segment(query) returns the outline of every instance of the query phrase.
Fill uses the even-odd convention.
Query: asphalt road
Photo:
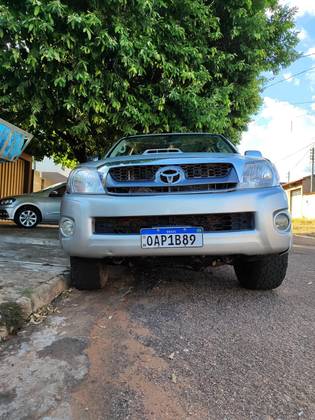
[[[92,420],[111,419],[265,419],[315,419],[315,336],[314,332],[315,262],[315,240],[299,238],[291,254],[288,275],[283,285],[275,291],[259,292],[240,289],[231,267],[220,267],[208,273],[194,272],[176,265],[164,267],[131,267],[126,273],[118,272],[105,289],[95,292],[73,292],[59,301],[56,312],[39,325],[29,326],[3,347],[0,359],[0,419]]]

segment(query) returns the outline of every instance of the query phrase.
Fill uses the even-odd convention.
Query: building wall
[[[36,192],[42,190],[44,187],[44,181],[42,177],[40,172],[38,171],[34,171],[33,191]]]
[[[315,193],[311,194],[308,194],[303,196],[303,205],[302,203],[303,208],[302,213],[302,217],[309,219],[315,219]]]
[[[31,192],[32,190],[32,157],[24,153],[17,161],[13,162],[4,163],[0,163],[0,197],[3,197],[11,195],[16,195]]]
[[[59,182],[64,182],[66,181],[66,177],[65,177],[61,174],[53,172],[52,173],[46,172],[42,172],[35,170],[33,173],[34,180],[33,183],[33,191],[35,192],[51,186]]]
[[[286,189],[285,191],[287,195],[289,205],[289,209],[293,218],[298,218],[315,219],[315,193],[303,194],[303,186],[302,184],[299,186],[297,185],[291,188]]]
[[[303,178],[303,193],[306,194],[310,193],[311,191],[311,176],[310,176]],[[313,186],[313,193],[315,189],[315,184]],[[313,178],[314,183],[315,183],[315,176]]]

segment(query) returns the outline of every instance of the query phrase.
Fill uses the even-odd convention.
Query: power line
[[[289,77],[285,78],[282,79],[274,83],[268,85],[263,88],[263,90],[267,90],[266,89],[279,84],[285,82],[294,78],[295,77],[305,73],[309,72],[313,70],[315,70],[315,66],[313,66],[300,72],[294,74]]]
[[[281,158],[274,163],[276,163],[281,162],[279,161],[285,160],[289,158],[306,149],[315,144],[313,141],[312,143],[311,143],[296,151],[282,158]]]
[[[297,60],[303,58],[315,55],[315,52],[311,53],[302,55],[301,56],[297,58]]]
[[[304,153],[301,159],[299,159],[295,165],[293,167],[289,168],[289,171],[292,171],[294,169],[304,160],[308,153],[308,151]]]
[[[314,56],[315,54],[315,52],[312,53],[304,54],[303,54],[296,59],[295,61],[300,60],[298,59],[306,58],[312,56]],[[277,77],[275,76],[274,76],[270,78],[269,77],[268,81],[272,81]]]

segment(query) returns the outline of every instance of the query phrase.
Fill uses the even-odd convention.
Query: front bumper
[[[203,194],[161,195],[146,197],[136,196],[130,197],[126,196],[94,195],[66,195],[63,201],[61,211],[61,217],[69,217],[75,221],[75,229],[72,237],[67,238],[60,235],[61,244],[64,250],[71,256],[94,258],[129,256],[165,256],[202,255],[222,256],[243,255],[259,255],[280,253],[289,249],[291,245],[291,231],[279,233],[274,226],[274,214],[280,210],[287,210],[287,200],[284,191],[279,187],[254,190],[243,190],[221,193]],[[204,234],[204,246],[200,248],[183,248],[141,249],[140,234],[94,234],[94,217],[104,217],[197,214],[229,213],[233,212],[255,212],[255,229],[243,231],[209,232]]]
[[[13,207],[1,206],[0,207],[0,220],[13,220],[14,216],[14,209]]]

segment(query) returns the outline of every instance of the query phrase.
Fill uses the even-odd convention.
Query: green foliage
[[[18,329],[22,327],[23,321],[23,314],[22,310],[20,306],[14,302],[4,302],[0,304],[0,327],[5,327],[10,334],[16,333]]]
[[[279,5],[277,0],[102,0],[0,0],[0,116],[34,133],[32,151],[36,156],[53,155],[62,159],[76,159],[81,162],[89,155],[102,154],[118,137],[139,132],[204,131],[223,133],[237,142],[260,103],[260,91],[263,81],[260,76],[263,71],[277,72],[296,58],[295,48],[297,37],[294,28],[294,10]]]

